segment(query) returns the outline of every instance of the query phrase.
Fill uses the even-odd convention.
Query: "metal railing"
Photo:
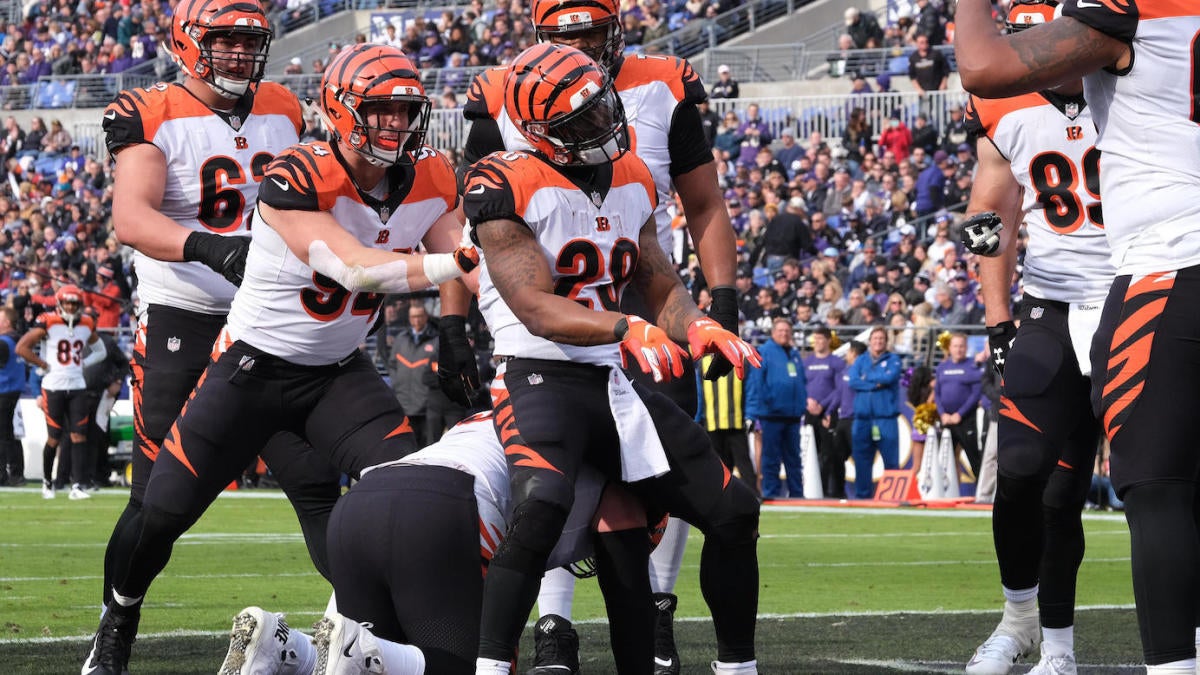
[[[794,131],[797,139],[804,139],[815,130],[828,139],[835,140],[841,137],[851,112],[855,107],[864,109],[868,121],[875,133],[879,133],[892,113],[897,111],[910,128],[916,116],[923,112],[938,129],[944,128],[949,119],[949,110],[956,104],[965,104],[968,95],[964,90],[931,92],[924,96],[911,92],[880,93],[850,96],[844,94],[769,98],[715,99],[711,101],[713,110],[720,116],[731,110],[744,117],[745,108],[752,103],[758,105],[761,117],[776,139],[785,128]]]
[[[753,31],[763,24],[794,12],[798,8],[810,3],[813,0],[752,0],[713,17],[699,18],[692,20],[663,37],[641,45],[640,51],[655,54],[670,54],[686,58],[716,46],[722,42],[742,34]]]
[[[822,51],[810,50],[803,54],[803,62],[797,79],[820,79],[826,77],[861,76],[869,79],[884,73],[894,76],[908,76],[909,56],[915,51],[915,47],[903,48],[865,49],[847,51],[835,50]],[[940,45],[932,48],[946,57],[951,71],[956,71],[956,62],[953,45]]]
[[[770,82],[806,79],[804,74],[806,46],[803,42],[798,44],[764,45],[760,46],[744,45],[710,48],[706,53],[700,75],[705,82],[716,82],[719,76],[717,72],[718,65],[728,65],[737,76],[737,80],[742,83]]]
[[[843,21],[837,21],[802,38],[799,42],[816,47],[826,45],[832,48],[836,48],[838,39],[841,34],[846,33],[846,26]],[[873,13],[881,27],[886,25],[887,7],[883,7]]]
[[[32,109],[97,108],[104,107],[121,91],[125,89],[150,86],[161,79],[158,73],[152,68],[138,69],[115,74],[54,76],[41,77],[34,84],[0,87],[0,107],[6,110]]]

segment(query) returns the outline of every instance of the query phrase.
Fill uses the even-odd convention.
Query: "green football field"
[[[957,672],[999,618],[999,577],[993,557],[989,512],[903,509],[764,507],[759,548],[761,583],[758,647],[761,673]],[[286,612],[293,627],[308,626],[320,617],[330,589],[311,567],[293,512],[277,491],[228,492],[176,546],[173,559],[148,596],[131,670],[139,675],[215,672],[224,655],[230,618],[248,604]],[[7,673],[77,673],[98,620],[103,551],[113,522],[125,504],[126,492],[107,489],[88,501],[43,500],[36,489],[3,489],[0,496],[0,671]],[[1121,514],[1085,514],[1088,553],[1080,573],[1076,636],[1080,672],[1133,672],[1140,657],[1129,570],[1129,534]],[[715,653],[713,632],[698,587],[699,540],[693,536],[677,590],[680,600],[676,631],[685,673],[705,673]],[[585,673],[612,673],[600,596],[593,582],[580,582],[575,605]],[[532,653],[527,633],[522,653]]]

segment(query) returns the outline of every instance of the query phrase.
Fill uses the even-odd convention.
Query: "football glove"
[[[991,365],[996,374],[1003,377],[1007,357],[1017,334],[1017,328],[1014,322],[1006,321],[993,326],[987,327]]]
[[[687,335],[693,358],[699,359],[706,354],[721,354],[731,363],[737,378],[744,379],[746,363],[756,368],[761,366],[761,357],[753,347],[731,332],[726,330],[710,318],[700,318],[695,320],[688,326]]]
[[[975,254],[987,257],[996,257],[1000,251],[1000,233],[1003,228],[1001,220],[995,212],[989,211],[973,215],[962,224],[961,236],[962,242],[967,249]]]
[[[455,262],[459,269],[465,274],[467,274],[474,270],[480,263],[480,256],[478,250],[472,245],[467,244],[459,247],[453,253]]]
[[[251,240],[248,236],[222,236],[217,234],[196,231],[189,234],[183,248],[183,260],[188,262],[199,261],[221,275],[236,286],[240,286],[243,280],[247,255]]]
[[[688,355],[660,328],[635,315],[626,315],[614,329],[614,334],[621,340],[619,345],[623,367],[628,367],[629,356],[633,358],[644,373],[651,374],[655,382],[662,382],[681,377],[684,373],[684,363]]]
[[[480,377],[474,351],[467,337],[465,316],[447,315],[441,318],[439,326],[439,345],[437,374],[439,387],[448,398],[458,404],[470,408],[473,404],[473,396],[480,388]]]
[[[736,297],[736,291],[733,287],[725,286],[720,286],[709,289],[712,300],[709,310],[709,317],[718,323],[721,327],[737,336],[739,327],[739,313]],[[704,374],[705,380],[716,380],[732,371],[732,363],[721,354],[715,354],[711,360]]]

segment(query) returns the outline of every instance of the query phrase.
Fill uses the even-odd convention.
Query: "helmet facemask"
[[[218,94],[225,98],[236,99],[245,94],[251,84],[259,82],[264,76],[272,34],[270,29],[246,26],[229,28],[212,29],[202,32],[199,27],[192,27],[187,34],[197,42],[200,56],[195,66],[196,76],[204,81]],[[242,51],[229,48],[230,42],[239,38],[257,39],[258,43],[255,48]],[[232,62],[240,63],[244,72],[230,71],[217,64]]]
[[[61,318],[72,328],[82,315],[83,304],[81,296],[74,294],[64,294],[59,297],[57,303],[57,311]]]
[[[524,121],[520,123],[525,134],[545,141],[555,150],[549,159],[559,165],[598,165],[613,162],[628,150],[628,132],[624,110],[619,96],[612,87],[610,80],[599,93],[578,102],[572,101],[576,105],[574,111],[559,116],[547,122]],[[586,95],[584,90],[575,94],[572,98]]]
[[[413,162],[412,154],[424,143],[431,115],[431,104],[427,97],[414,90],[415,93],[396,94],[387,96],[360,97],[354,93],[342,91],[334,96],[350,113],[354,121],[352,132],[343,140],[377,167]],[[379,119],[406,116],[408,121],[397,128],[390,125],[384,126],[378,123]]]
[[[623,32],[619,23],[615,16],[594,22],[587,13],[559,13],[557,26],[540,25],[536,27],[535,33],[538,41],[565,45],[567,40],[585,40],[588,44],[574,44],[570,45],[583,52],[607,71],[611,73],[623,53],[625,45]]]

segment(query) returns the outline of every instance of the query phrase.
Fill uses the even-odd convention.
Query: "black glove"
[[[987,328],[990,351],[990,360],[993,370],[1002,377],[1007,357],[1017,334],[1017,328],[1014,322],[1006,321]]]
[[[1000,231],[1004,228],[1001,220],[995,212],[988,211],[974,215],[962,223],[961,238],[964,245],[970,252],[987,257],[996,257],[1000,251]]]
[[[191,233],[186,240],[183,249],[183,261],[199,261],[221,275],[236,286],[242,284],[248,250],[250,246],[251,238],[246,236],[225,236],[197,231]]]
[[[731,332],[735,335],[740,335],[739,326],[739,314],[735,288],[728,286],[720,286],[709,289],[712,300],[709,310],[709,317],[718,323],[723,328]],[[731,372],[733,366],[722,354],[714,354],[704,375],[705,380],[715,380]]]
[[[438,380],[441,389],[449,399],[468,408],[473,405],[473,397],[480,385],[480,377],[474,351],[469,342],[466,333],[466,319],[462,316],[447,315],[441,318],[439,328]]]

